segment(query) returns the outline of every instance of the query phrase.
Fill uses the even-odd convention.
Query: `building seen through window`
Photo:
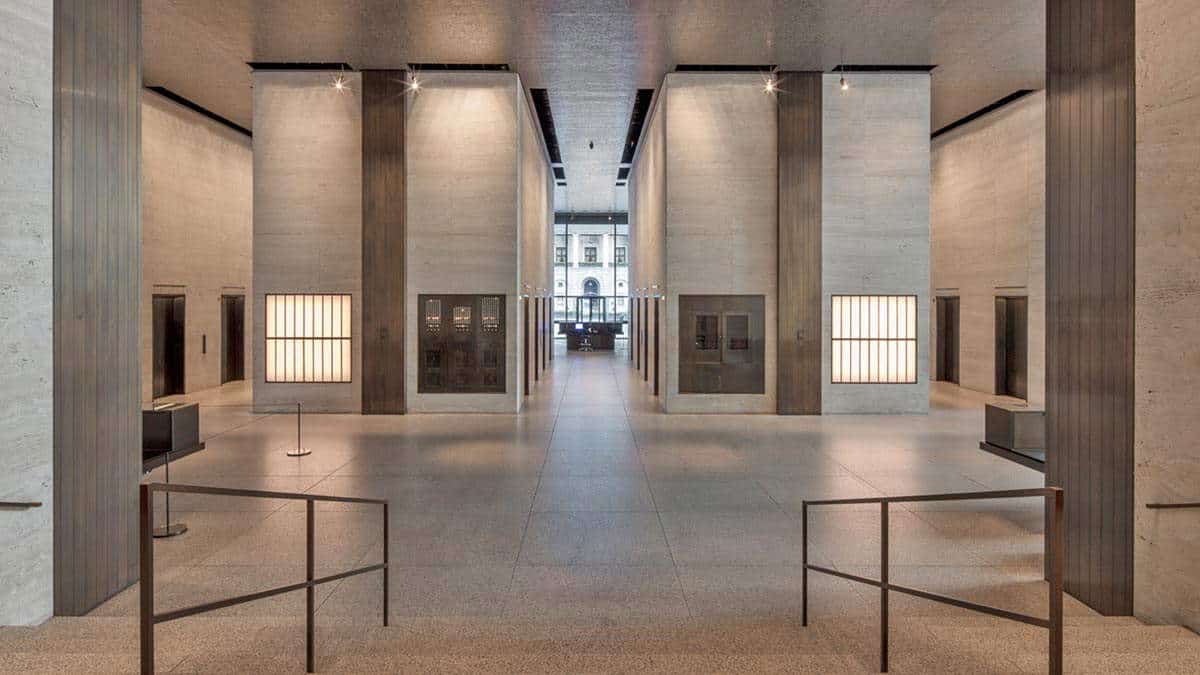
[[[627,322],[629,312],[628,291],[628,224],[605,221],[596,223],[576,222],[554,224],[554,321],[577,321],[577,297],[602,297],[607,299],[605,305],[609,321]]]

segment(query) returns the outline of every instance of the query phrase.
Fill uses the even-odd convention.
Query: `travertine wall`
[[[837,73],[824,76],[823,111],[822,285],[823,307],[822,409],[824,413],[923,413],[928,411],[929,296],[930,196],[930,77],[925,74],[850,74],[850,90],[841,91]],[[832,384],[830,374],[831,343],[830,296],[841,294],[892,294],[917,295],[918,306],[917,384]]]
[[[1200,87],[1195,68],[1200,59],[1200,44],[1194,38],[1200,26],[1200,6],[1189,0],[1138,0],[1136,5],[1137,91],[1136,279],[1135,382],[1134,611],[1137,616],[1148,621],[1186,625],[1200,632],[1200,529],[1195,510],[1147,510],[1144,503],[1200,500],[1200,417],[1197,413],[1197,384],[1200,380],[1200,267]]]
[[[759,74],[697,73],[670,73],[664,81],[666,118],[665,169],[666,200],[665,253],[666,295],[663,347],[665,358],[665,408],[666,412],[729,413],[774,413],[776,409],[776,373],[777,111],[774,97],[765,93]],[[678,380],[678,299],[681,294],[762,295],[765,299],[765,394],[680,394]]]
[[[553,181],[549,158],[528,96],[518,82],[518,110],[520,118],[520,204],[521,216],[520,229],[521,245],[518,263],[522,292],[530,295],[531,299],[542,298],[552,289]],[[544,305],[542,312],[549,311],[549,303],[545,301],[531,304],[529,322],[523,329],[535,336],[540,329],[542,336],[537,339],[553,339],[539,324],[538,307]],[[527,350],[522,349],[522,358],[530,358],[532,364],[540,368],[536,342],[531,338]],[[536,385],[531,375],[531,389],[535,389]]]
[[[1028,296],[1028,401],[1034,405],[1045,404],[1045,199],[1046,101],[1044,92],[1036,92],[934,139],[932,147],[931,275],[934,295],[960,297],[959,345],[959,385],[987,393],[995,393],[995,296]],[[932,330],[927,362],[934,364],[937,345],[936,330]],[[932,327],[936,319],[935,308],[929,307]]]
[[[520,402],[522,325],[520,319],[518,258],[521,248],[520,134],[519,111],[525,104],[517,76],[513,73],[443,72],[427,76],[419,94],[411,97],[407,117],[408,187],[408,261],[406,279],[408,326],[416,326],[419,293],[505,294],[506,298],[506,392],[502,394],[418,394],[416,367],[406,369],[406,408],[411,412],[517,412]],[[417,364],[417,331],[406,331],[407,364]]]
[[[220,385],[222,360],[221,295],[245,295],[247,312],[251,311],[253,295],[251,291],[253,200],[251,139],[148,90],[142,98],[142,251],[143,276],[141,309],[142,401],[151,401],[153,362],[152,298],[154,294],[186,295],[185,390],[191,392]],[[247,329],[244,348],[246,365],[251,363],[252,340]]]
[[[356,412],[361,411],[361,386],[356,374],[361,370],[362,200],[362,170],[360,77],[353,73],[346,75],[348,87],[339,92],[331,86],[331,72],[283,71],[257,71],[254,76],[254,150],[253,154],[254,234],[253,290],[252,331],[254,407],[261,410],[274,410],[302,403],[307,411]],[[352,332],[353,382],[333,384],[266,384],[264,376],[264,298],[266,293],[349,293],[353,295]]]
[[[0,299],[0,343],[5,357],[0,358],[0,501],[41,501],[41,508],[0,511],[0,625],[32,625],[49,618],[53,610],[53,498],[52,397],[53,365],[52,130],[53,2],[49,0],[19,0],[0,4],[0,137]]]
[[[652,289],[657,285],[657,291],[665,293],[666,170],[665,150],[666,146],[666,114],[665,101],[668,93],[665,88],[659,88],[639,142],[628,182],[629,224],[631,259],[629,288],[636,297],[640,289]],[[640,345],[640,338],[632,338],[639,334],[640,326],[631,320],[631,347]],[[666,358],[660,358],[660,383],[665,382]],[[630,313],[631,319],[635,316],[633,310],[638,300],[634,296]],[[666,349],[665,338],[661,346]]]

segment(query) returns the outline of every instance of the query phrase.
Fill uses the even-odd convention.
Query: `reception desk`
[[[198,405],[194,403],[179,403],[143,410],[143,470],[147,471],[162,465],[170,452],[170,459],[175,460],[204,448],[204,444],[199,441],[199,413]]]
[[[1045,443],[1045,410],[1018,403],[1003,402],[985,405],[985,438],[980,444],[981,449],[1043,472],[1046,454]]]
[[[615,337],[623,333],[623,324],[618,322],[559,322],[559,333],[567,335],[567,350],[572,351],[612,351],[615,347]]]

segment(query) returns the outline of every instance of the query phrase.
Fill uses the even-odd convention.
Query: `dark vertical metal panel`
[[[405,412],[405,256],[406,218],[405,77],[402,71],[368,70],[362,72],[362,142],[363,154],[362,199],[363,325],[362,348],[362,409],[364,414],[400,414]]]
[[[1066,590],[1105,615],[1132,614],[1133,416],[1135,102],[1133,0],[1050,0],[1047,6],[1047,481],[1065,491]]]
[[[140,114],[141,72],[141,16],[139,0],[112,0],[102,3],[79,0],[56,0],[54,32],[54,497],[55,614],[81,615],[131,584],[138,574],[137,494],[141,465],[139,302],[141,289]]]
[[[779,74],[782,89],[778,94],[778,308],[777,409],[780,414],[821,414],[822,305],[821,301],[822,151],[822,72],[784,72]]]

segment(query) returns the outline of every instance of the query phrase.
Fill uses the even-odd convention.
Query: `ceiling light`
[[[420,90],[421,86],[421,82],[417,78],[414,73],[410,73],[407,86],[409,91],[416,92]]]
[[[769,93],[773,93],[777,91],[777,85],[775,79],[772,77],[765,82],[764,88],[764,92]]]
[[[341,92],[345,91],[348,88],[345,76],[338,74],[333,80],[332,86],[336,91]]]
[[[840,87],[842,91],[846,91],[850,88],[848,82],[843,75],[840,80]]]

